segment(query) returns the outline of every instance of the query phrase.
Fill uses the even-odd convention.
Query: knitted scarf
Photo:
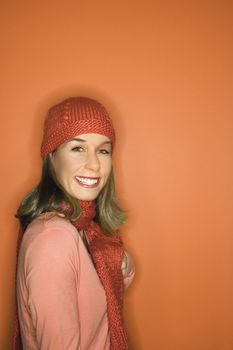
[[[111,350],[126,350],[128,349],[126,332],[124,326],[122,313],[123,303],[123,291],[124,293],[123,277],[121,267],[124,250],[123,249],[123,245],[119,235],[109,236],[105,235],[99,225],[93,221],[96,214],[94,201],[78,201],[82,209],[82,214],[80,219],[70,222],[75,226],[77,230],[82,230],[85,232],[88,242],[88,250],[91,255],[93,261],[98,275],[105,291],[107,306],[107,310],[110,338]],[[13,339],[13,350],[23,350],[20,334],[20,330],[17,311],[16,311]],[[23,235],[22,230],[19,234],[18,240],[17,257],[18,255],[19,248]]]

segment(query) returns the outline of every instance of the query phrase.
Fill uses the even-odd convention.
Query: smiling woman
[[[116,198],[112,165],[112,152],[115,141],[115,133],[107,111],[99,102],[85,97],[74,97],[61,102],[50,109],[46,117],[41,152],[43,160],[43,169],[40,183],[24,200],[20,206],[17,213],[21,226],[18,243],[19,248],[16,285],[17,299],[17,310],[14,333],[13,349],[57,349],[124,350],[129,348],[122,315],[123,293],[132,281],[134,274],[134,265],[128,253],[124,251],[121,238],[117,232],[120,226],[125,220],[125,214],[120,207]]]
[[[50,158],[55,174],[57,180],[66,191],[70,195],[79,200],[95,200],[106,183],[111,171],[111,142],[109,138],[103,135],[97,134],[83,134],[76,138],[73,138],[62,145],[54,152],[52,153]]]

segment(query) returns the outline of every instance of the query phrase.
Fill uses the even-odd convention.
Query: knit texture
[[[126,332],[124,326],[122,313],[123,309],[123,301],[124,285],[123,276],[121,268],[124,251],[122,241],[119,235],[108,236],[103,233],[99,225],[93,221],[95,214],[95,201],[78,201],[81,205],[83,213],[81,220],[73,221],[72,223],[78,230],[83,229],[87,237],[89,244],[89,250],[95,265],[95,267],[103,286],[106,294],[108,319],[110,335],[111,350],[124,350],[128,349]]]
[[[113,146],[115,142],[115,132],[111,120],[107,111],[104,106],[97,101],[86,97],[71,97],[61,102],[49,109],[44,125],[44,130],[43,139],[41,147],[41,155],[44,159],[48,154],[52,152],[66,141],[78,135],[90,133],[95,133],[107,136],[111,141]]]
[[[99,225],[93,221],[96,214],[95,207],[95,201],[78,201],[82,209],[82,214],[80,219],[70,222],[75,226],[77,230],[82,230],[85,232],[88,242],[88,249],[94,263],[98,275],[105,291],[107,306],[107,310],[110,338],[111,350],[127,350],[128,348],[126,332],[125,331],[122,313],[123,309],[123,301],[124,285],[123,276],[121,268],[124,251],[122,241],[119,235],[109,236],[105,235]],[[17,310],[16,311],[13,338],[13,350],[23,350],[20,333],[20,329]],[[18,237],[17,259],[18,258],[19,248],[23,237],[23,233],[21,230]],[[66,209],[67,213],[69,213],[69,208]],[[64,212],[64,208],[62,208],[62,212]]]

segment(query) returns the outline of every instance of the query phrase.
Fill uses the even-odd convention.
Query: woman
[[[87,350],[119,350],[128,349],[127,340],[122,317],[123,293],[133,279],[134,273],[133,263],[129,255],[124,251],[121,239],[117,233],[119,226],[125,221],[125,213],[120,209],[115,195],[111,156],[115,141],[115,133],[107,111],[99,102],[85,97],[73,97],[65,100],[51,108],[46,116],[41,152],[43,163],[42,177],[40,183],[24,200],[18,210],[17,215],[21,224],[21,233],[19,237],[19,250],[17,268],[17,308],[18,312],[14,333],[14,349],[40,350],[74,350],[78,349]]]

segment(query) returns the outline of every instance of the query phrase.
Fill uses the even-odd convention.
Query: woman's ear
[[[54,162],[54,157],[53,156],[55,152],[51,152],[50,154],[49,152],[48,158],[49,156],[49,161],[51,165],[55,165],[53,164]]]
[[[54,153],[56,152],[51,152],[48,156],[48,162],[49,168],[51,173],[55,174],[55,169],[54,171],[55,167],[55,160]]]
[[[48,165],[50,173],[54,179],[55,177],[56,179],[55,166],[55,158],[54,156],[55,152],[51,152],[48,156],[47,161],[48,159]]]

